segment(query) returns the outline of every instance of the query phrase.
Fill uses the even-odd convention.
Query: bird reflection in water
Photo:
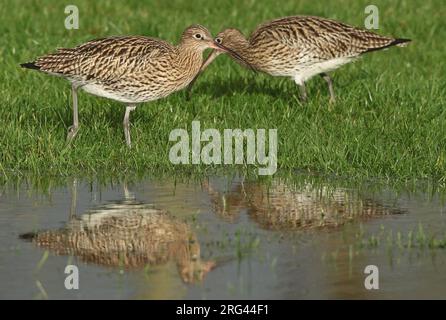
[[[265,229],[274,230],[288,230],[310,228],[325,228],[341,226],[350,221],[362,220],[394,214],[406,213],[404,210],[384,203],[371,197],[365,197],[355,190],[339,188],[333,188],[326,186],[316,187],[308,183],[302,187],[297,187],[277,179],[268,184],[257,182],[242,182],[234,184],[231,190],[224,192],[210,182],[205,182],[204,187],[209,194],[215,212],[223,219],[230,222],[236,222],[241,212],[246,210],[250,218]]]
[[[143,269],[147,266],[158,266],[166,264],[171,261],[175,262],[181,279],[186,283],[192,283],[203,280],[205,276],[216,264],[212,261],[205,261],[201,260],[200,245],[195,234],[187,223],[179,220],[165,211],[157,209],[150,205],[135,200],[124,186],[125,197],[123,201],[108,204],[89,211],[78,217],[75,213],[76,203],[77,184],[75,180],[73,184],[70,219],[64,228],[24,234],[20,237],[31,241],[39,247],[44,248],[57,255],[68,255],[78,257],[82,262],[108,267],[119,267],[131,270]]]

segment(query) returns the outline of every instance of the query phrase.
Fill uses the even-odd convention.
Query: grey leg
[[[75,137],[77,133],[79,128],[78,113],[78,104],[77,91],[78,87],[76,85],[72,84],[72,89],[73,109],[73,125],[68,128],[67,141],[67,142],[71,142],[74,137]]]
[[[123,184],[124,196],[124,201],[128,202],[132,202],[130,201],[135,200],[135,194],[129,190],[127,183],[128,182],[124,182]]]
[[[302,102],[306,102],[307,100],[307,95],[305,83],[303,83],[299,85],[300,91],[300,98]]]
[[[77,186],[78,184],[77,179],[74,179],[72,183],[71,190],[71,204],[70,211],[69,220],[73,220],[76,216],[77,198]]]
[[[130,115],[130,112],[135,110],[136,108],[136,106],[132,105],[130,105],[126,107],[126,109],[124,119],[123,121],[124,131],[126,142],[129,148],[130,147],[131,147],[130,128],[130,123],[129,119]]]
[[[327,74],[323,73],[322,72],[321,77],[327,82],[330,96],[330,103],[334,103],[336,99],[335,100],[335,95],[333,87],[333,83],[331,77]]]

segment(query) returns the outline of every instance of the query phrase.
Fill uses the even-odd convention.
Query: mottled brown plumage
[[[278,19],[259,25],[247,40],[238,29],[227,29],[217,35],[216,41],[236,52],[255,69],[274,76],[283,76],[290,77],[302,88],[302,98],[306,100],[305,82],[315,75],[320,74],[325,78],[329,85],[331,99],[334,100],[334,93],[330,78],[325,73],[333,70],[353,60],[364,53],[382,49],[395,45],[403,45],[410,40],[392,38],[379,35],[370,31],[358,28],[336,21],[319,17],[309,16],[292,16]],[[202,67],[203,71],[220,52],[213,52]]]
[[[22,64],[22,67],[36,69],[49,74],[62,76],[72,82],[73,102],[73,126],[69,129],[68,139],[71,140],[76,135],[78,128],[77,103],[77,89],[81,88],[87,92],[99,96],[122,102],[128,105],[124,119],[124,130],[127,143],[130,147],[129,118],[130,112],[134,110],[137,104],[162,98],[187,86],[199,71],[202,64],[202,54],[205,49],[210,48],[224,50],[221,45],[215,44],[210,33],[204,26],[194,25],[187,28],[183,33],[179,45],[175,46],[163,40],[141,36],[125,36],[105,38],[91,41],[73,48],[63,48],[54,53],[37,58],[34,62]]]
[[[78,257],[82,262],[109,267],[121,267],[127,269],[142,269],[148,266],[163,265],[171,261],[176,263],[179,274],[184,282],[191,282],[200,281],[216,264],[212,261],[202,261],[200,254],[200,245],[195,234],[187,224],[176,219],[165,211],[155,209],[150,206],[134,201],[128,200],[122,203],[110,204],[83,214],[80,218],[75,217],[70,220],[64,228],[23,234],[21,238],[30,240],[39,247],[46,249],[57,255],[68,255]]]
[[[337,188],[315,188],[309,185],[301,188],[297,188],[282,181],[275,180],[269,185],[258,183],[246,183],[239,185],[229,193],[223,194],[208,184],[204,184],[215,207],[214,211],[225,220],[233,221],[243,212],[247,212],[250,218],[259,224],[262,228],[276,230],[301,230],[315,228],[331,228],[340,226],[352,221],[363,221],[388,215],[404,213],[404,210],[383,204],[371,198],[366,198],[352,190]]]

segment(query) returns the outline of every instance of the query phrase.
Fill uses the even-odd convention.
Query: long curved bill
[[[236,60],[237,60],[249,68],[253,71],[256,71],[254,67],[247,61],[235,51],[225,46],[214,41],[214,45],[213,47],[215,50],[224,52],[228,54],[233,58]],[[207,66],[210,62],[206,65]]]
[[[219,55],[223,53],[224,52],[214,49],[213,48],[211,52],[203,63],[200,69],[200,73],[204,71]]]
[[[197,74],[189,84],[186,89],[186,96],[188,101],[190,98],[190,93],[194,84],[197,79],[201,74],[220,54],[225,53],[229,54],[233,58],[249,68],[254,71],[257,71],[252,66],[235,51],[222,45],[217,43],[214,41],[211,48],[213,48],[211,52],[202,65],[199,72]]]

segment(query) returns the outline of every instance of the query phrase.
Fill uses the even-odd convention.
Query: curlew
[[[77,199],[77,182],[73,182],[71,208],[68,222],[61,228],[21,234],[19,237],[24,240],[32,241],[36,246],[49,251],[56,255],[65,255],[74,256],[84,263],[113,268],[122,267],[128,270],[141,270],[148,266],[166,266],[171,262],[175,262],[180,278],[186,283],[200,282],[216,265],[215,261],[201,259],[201,247],[196,234],[190,225],[166,211],[155,208],[151,205],[135,200],[124,184],[125,197],[122,201],[110,202],[102,206],[93,208],[80,215],[76,215]]]
[[[267,184],[249,181],[244,181],[234,184],[232,189],[223,193],[214,185],[206,181],[203,186],[208,193],[215,212],[220,218],[233,223],[238,220],[242,212],[247,212],[250,218],[262,228],[272,230],[298,230],[318,228],[322,229],[338,227],[353,221],[365,221],[390,215],[405,214],[406,210],[381,201],[372,197],[365,197],[359,192],[348,189],[329,186],[317,187],[307,183],[298,188],[294,185],[281,180],[276,179]]]
[[[77,90],[82,89],[90,94],[111,99],[126,104],[126,108],[123,122],[126,144],[131,147],[130,128],[130,114],[138,104],[163,98],[186,87],[198,73],[203,62],[203,51],[208,48],[227,51],[222,45],[215,43],[210,33],[205,27],[198,25],[192,25],[183,32],[180,43],[176,46],[159,39],[142,36],[118,36],[89,41],[74,48],[59,48],[57,52],[42,56],[31,62],[21,64],[23,68],[35,69],[45,73],[64,77],[71,82],[73,106],[73,124],[68,128],[67,141],[71,141],[76,135],[79,128]],[[237,53],[227,52],[237,59]]]
[[[248,39],[237,29],[227,29],[219,33],[215,39],[216,42],[238,53],[242,59],[237,59],[240,63],[248,62],[250,67],[273,76],[291,77],[300,88],[301,100],[305,101],[307,97],[305,82],[316,75],[321,75],[328,85],[331,103],[335,101],[335,97],[332,80],[328,73],[354,60],[365,53],[383,49],[393,46],[404,46],[411,40],[382,36],[370,31],[354,27],[334,20],[312,16],[293,16],[278,19],[259,25]],[[213,51],[202,66],[201,71],[205,69],[221,52]],[[195,78],[188,87],[189,92],[195,80]]]

